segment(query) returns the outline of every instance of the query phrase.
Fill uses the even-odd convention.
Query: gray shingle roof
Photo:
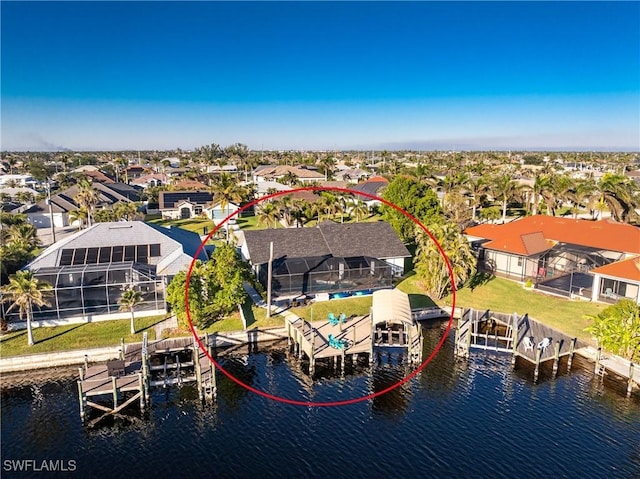
[[[121,183],[114,183],[106,184],[93,181],[92,185],[98,194],[98,206],[112,205],[120,201],[127,202],[139,200],[139,194],[136,189],[128,185]],[[51,196],[52,207],[53,213],[67,213],[79,208],[74,198],[77,194],[79,189],[77,185],[70,186],[70,188]],[[49,212],[48,205],[45,200],[41,200],[26,211],[28,213]]]
[[[411,257],[410,253],[400,240],[391,226],[385,222],[359,223],[340,224],[329,221],[324,221],[318,227],[321,231],[329,248],[334,256],[343,257],[350,257],[363,255],[382,259],[396,257]]]
[[[379,258],[410,257],[409,252],[388,223],[383,222],[339,224],[326,221],[314,228],[297,228],[244,231],[245,240],[252,263],[259,264],[269,262],[269,244],[272,240],[274,244],[274,259],[285,258],[318,257],[330,255],[340,257],[367,256]]]
[[[331,254],[322,234],[318,228],[289,228],[285,229],[272,229],[248,231],[244,231],[245,241],[247,245],[252,263],[257,264],[269,262],[269,245],[272,240],[274,244],[274,259],[281,258],[292,258],[312,256],[323,256]]]

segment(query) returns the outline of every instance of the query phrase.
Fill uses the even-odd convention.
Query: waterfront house
[[[34,319],[50,321],[46,324],[62,324],[74,321],[88,321],[104,319],[119,319],[128,315],[119,311],[119,300],[124,290],[132,287],[142,294],[143,302],[135,309],[146,316],[166,313],[165,287],[174,275],[188,268],[200,244],[198,234],[177,228],[167,228],[138,221],[97,223],[55,243],[46,249],[24,268],[33,272],[38,279],[45,281],[53,286],[52,294],[48,298],[50,305],[34,311]],[[208,260],[204,250],[199,253],[198,259]],[[12,312],[6,317],[10,320],[17,320],[16,313]]]
[[[279,296],[293,296],[301,294],[314,294],[389,288],[393,277],[404,273],[406,259],[412,256],[387,222],[337,224],[331,221],[325,221],[314,227],[244,231],[244,241],[241,248],[242,255],[249,262],[260,281],[266,285],[271,242],[274,246],[273,267],[273,292]]]
[[[477,251],[479,269],[490,272],[498,276],[521,281],[531,280],[541,290],[568,296],[578,296],[596,301],[612,302],[624,297],[640,301],[640,272],[636,268],[640,254],[640,228],[608,219],[597,221],[538,215],[524,218],[502,225],[484,224],[467,228],[464,233]]]

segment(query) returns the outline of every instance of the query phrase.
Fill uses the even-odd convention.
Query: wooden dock
[[[309,322],[292,315],[287,315],[285,320],[289,345],[294,351],[298,358],[302,358],[303,353],[309,361],[309,375],[314,374],[316,360],[329,359],[335,365],[340,357],[340,363],[343,370],[345,365],[345,358],[349,356],[356,362],[359,355],[364,354],[368,355],[370,364],[374,361],[373,350],[375,346],[396,346],[408,349],[410,362],[419,361],[421,357],[422,345],[422,337],[418,323],[410,330],[378,328],[373,332],[370,315],[348,317],[345,323],[333,325],[328,321],[319,321]]]
[[[538,379],[540,365],[547,361],[553,361],[553,376],[557,373],[560,358],[567,356],[569,370],[577,348],[583,346],[578,343],[576,338],[572,338],[552,328],[525,315],[521,316],[515,313],[511,315],[495,312],[464,309],[456,330],[455,351],[458,356],[468,357],[471,349],[487,350],[500,352],[511,353],[514,366],[517,358],[521,358],[535,365],[534,374],[534,380]]]
[[[116,415],[123,409],[138,400],[142,411],[150,402],[149,387],[164,387],[192,382],[196,382],[200,398],[209,400],[215,398],[217,389],[215,367],[207,355],[201,350],[193,338],[177,338],[148,342],[144,333],[142,343],[126,344],[122,343],[120,358],[109,361],[104,364],[80,367],[78,385],[81,418],[85,419],[85,411],[90,407],[104,412],[101,416],[93,420],[91,424],[95,424],[107,416]],[[95,397],[102,397],[102,403],[96,402]],[[105,398],[110,405],[104,405]],[[201,338],[207,343],[208,338]]]

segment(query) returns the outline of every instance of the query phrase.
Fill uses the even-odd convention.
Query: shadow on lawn
[[[409,294],[409,300],[411,309],[416,309],[434,307],[438,305],[428,296],[423,294]]]
[[[44,343],[50,340],[64,335],[84,325],[83,324],[79,324],[62,331],[61,331],[53,335],[42,338],[37,339],[34,337],[34,345]],[[5,346],[10,343],[14,343],[20,340],[26,342],[27,330],[25,329],[14,333],[11,337],[6,338],[2,338],[0,342]],[[37,334],[37,329],[39,328],[34,328],[34,336]]]
[[[476,287],[484,285],[496,278],[490,273],[482,272],[476,272],[469,281],[468,285],[469,289],[473,292]]]

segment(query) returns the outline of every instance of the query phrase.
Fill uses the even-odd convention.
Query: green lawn
[[[119,345],[122,337],[127,342],[138,342],[142,340],[142,332],[147,331],[150,339],[155,339],[154,325],[163,320],[166,316],[153,316],[144,318],[136,318],[135,323],[138,334],[130,335],[130,319],[106,321],[54,327],[38,328],[33,329],[36,344],[31,347],[27,345],[27,334],[25,330],[6,333],[0,337],[0,356],[4,357],[80,349],[114,346]]]
[[[585,340],[590,340],[590,335],[582,330],[590,324],[589,320],[584,319],[583,315],[595,315],[604,309],[607,305],[575,300],[570,300],[543,294],[536,291],[523,288],[519,283],[499,278],[493,278],[484,284],[476,287],[473,291],[468,288],[463,288],[456,293],[456,307],[470,307],[476,309],[488,309],[499,312],[526,314],[540,321],[567,334]],[[442,300],[442,304],[451,305],[451,295]]]
[[[410,304],[412,309],[425,308],[435,306],[437,306],[435,302],[425,293],[419,283],[416,275],[412,274],[397,285],[397,288],[409,295]]]
[[[335,299],[330,301],[316,302],[310,305],[291,309],[291,312],[308,321],[317,321],[326,320],[330,312],[337,316],[344,312],[348,317],[353,315],[358,316],[369,314],[372,303],[372,296],[363,296],[361,297],[354,297],[342,299]]]
[[[265,229],[265,225],[258,225],[258,216],[244,216],[240,217],[236,217],[236,222],[239,227],[243,230],[254,230]]]
[[[156,219],[148,221],[150,223],[162,226],[174,226],[203,235],[206,227],[207,234],[215,227],[214,223],[211,219],[199,217],[193,217],[188,219],[176,220]]]

